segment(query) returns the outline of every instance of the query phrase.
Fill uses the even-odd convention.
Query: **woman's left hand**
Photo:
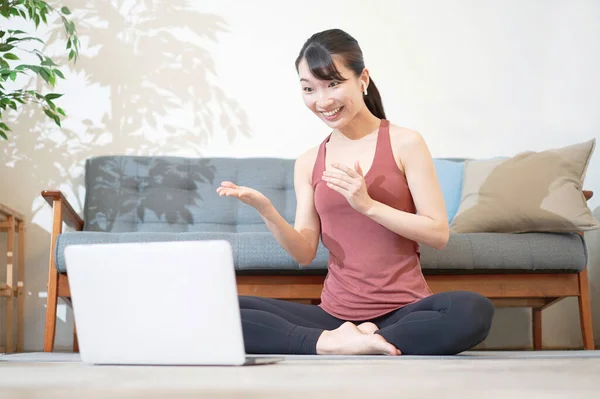
[[[336,170],[330,171],[324,171],[322,179],[326,182],[327,186],[343,195],[354,209],[363,215],[372,207],[374,200],[369,196],[362,170],[358,161],[355,161],[354,169],[348,167],[344,165],[336,164],[330,165]]]

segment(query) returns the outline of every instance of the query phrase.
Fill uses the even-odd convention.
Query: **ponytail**
[[[370,77],[369,84],[367,90],[367,95],[363,95],[364,100],[367,107],[373,115],[380,119],[386,119],[386,117],[383,105],[380,94],[373,80]]]

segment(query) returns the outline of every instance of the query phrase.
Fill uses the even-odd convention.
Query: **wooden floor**
[[[238,367],[141,367],[89,366],[78,363],[46,363],[0,362],[0,398],[242,398],[386,398],[399,397],[438,398],[597,398],[600,391],[600,356],[593,357],[472,359],[394,359],[388,358],[355,360],[289,360],[273,365]]]

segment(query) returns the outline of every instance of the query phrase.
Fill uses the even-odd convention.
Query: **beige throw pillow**
[[[461,200],[457,213],[450,226],[451,231],[460,233],[475,232],[500,232],[511,233],[534,232],[578,232],[600,228],[600,223],[592,214],[581,191],[587,167],[595,146],[595,138],[585,142],[561,148],[538,152],[524,152],[509,158],[499,158],[487,160],[465,160]]]

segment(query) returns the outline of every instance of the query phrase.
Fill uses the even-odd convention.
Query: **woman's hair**
[[[296,71],[302,59],[305,59],[312,74],[319,79],[324,80],[337,80],[341,81],[346,80],[341,75],[335,66],[332,57],[334,55],[340,56],[346,67],[352,70],[358,78],[365,67],[362,50],[361,50],[357,41],[347,33],[339,29],[333,29],[320,32],[313,35],[305,42],[295,63]],[[371,78],[367,90],[368,95],[363,96],[365,102],[369,110],[377,117],[381,119],[386,119],[380,93]]]

